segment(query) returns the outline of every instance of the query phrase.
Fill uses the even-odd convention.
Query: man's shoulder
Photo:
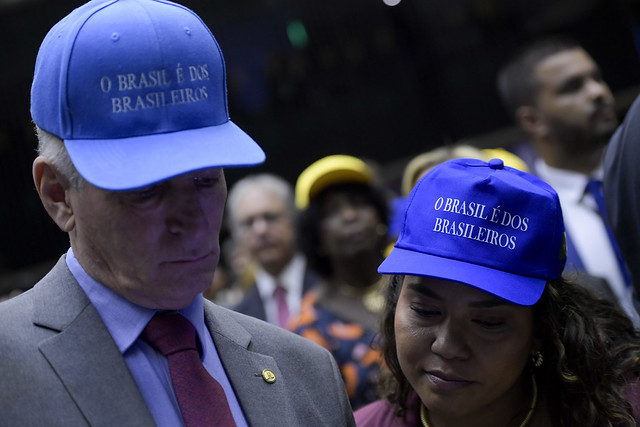
[[[290,343],[297,345],[307,345],[312,342],[292,332],[252,316],[230,309],[216,305],[215,307],[208,307],[215,311],[217,316],[221,319],[235,322],[250,334],[252,342],[257,343],[262,343],[266,344],[273,343],[283,344]]]
[[[0,323],[3,326],[0,329],[0,338],[3,342],[7,337],[15,337],[32,324],[31,314],[33,313],[33,290],[31,289],[4,301],[0,302]]]
[[[0,316],[19,316],[25,313],[33,313],[44,308],[48,312],[53,312],[66,310],[68,306],[77,303],[80,308],[86,305],[87,300],[84,293],[75,280],[68,269],[65,262],[64,254],[58,261],[33,287],[9,299],[0,302]]]
[[[217,328],[225,331],[229,331],[233,329],[232,325],[241,327],[243,331],[247,333],[253,344],[272,345],[279,347],[284,345],[305,346],[316,347],[314,343],[292,332],[249,315],[227,308],[220,306],[210,302],[205,302],[206,310],[214,314],[218,323]],[[317,345],[319,349],[323,348]]]

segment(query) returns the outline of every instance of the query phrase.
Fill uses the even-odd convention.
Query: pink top
[[[381,399],[373,402],[355,411],[354,416],[357,427],[413,427],[419,425],[419,415],[420,401],[415,393],[410,395],[408,402],[408,408],[405,417],[398,417],[394,415],[395,406],[386,399]],[[640,378],[635,378],[630,381],[625,389],[625,394],[627,398],[632,405],[635,419],[640,423]]]
[[[356,426],[361,427],[413,427],[419,424],[419,415],[420,401],[414,392],[409,398],[407,411],[404,417],[398,417],[394,415],[395,406],[386,399],[381,399],[373,402],[355,411],[354,416],[356,422]]]

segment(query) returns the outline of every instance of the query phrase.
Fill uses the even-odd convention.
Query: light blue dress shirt
[[[137,384],[157,425],[161,427],[170,427],[184,425],[171,382],[167,359],[138,337],[156,311],[133,304],[89,276],[81,266],[70,247],[67,253],[66,264],[98,312],[114,340]],[[199,294],[190,305],[179,312],[194,325],[202,346],[202,362],[207,371],[220,383],[224,390],[235,421],[238,426],[247,426],[247,422],[223,367],[211,336],[204,322],[203,299]]]

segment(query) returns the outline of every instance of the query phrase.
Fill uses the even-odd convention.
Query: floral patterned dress
[[[378,399],[377,386],[378,376],[383,360],[381,353],[371,347],[377,333],[367,329],[360,324],[345,320],[321,304],[318,292],[312,290],[306,293],[302,301],[300,314],[289,322],[289,329],[296,333],[321,345],[332,353],[340,369],[352,407],[354,410]]]

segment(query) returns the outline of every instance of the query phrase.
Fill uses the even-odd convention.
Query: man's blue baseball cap
[[[176,3],[158,0],[93,0],[76,9],[54,26],[45,37],[37,56],[31,94],[31,112],[34,123],[44,130],[63,139],[71,159],[77,170],[89,183],[106,190],[124,190],[142,187],[188,172],[211,167],[249,166],[261,163],[266,158],[263,150],[228,117],[225,68],[222,53],[210,30],[194,12]]]
[[[557,193],[547,183],[532,175],[504,165],[501,159],[493,159],[488,162],[472,159],[456,159],[439,164],[420,180],[408,197],[399,238],[390,254],[379,267],[379,273],[428,276],[467,284],[519,305],[530,306],[539,300],[548,281],[560,277],[566,261],[566,247],[562,211]]]

